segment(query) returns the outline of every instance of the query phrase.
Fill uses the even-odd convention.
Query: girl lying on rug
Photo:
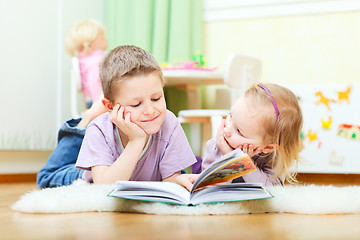
[[[302,113],[298,103],[297,98],[289,89],[275,84],[258,84],[249,88],[244,95],[237,99],[231,108],[230,114],[222,123],[218,131],[217,137],[212,139],[207,142],[202,169],[206,169],[212,163],[220,159],[221,156],[237,148],[239,148],[250,156],[256,165],[257,170],[233,180],[233,182],[262,182],[265,186],[283,184],[285,180],[291,182],[295,182],[294,173],[290,168],[295,165],[303,146],[302,142],[299,137],[302,125]],[[198,175],[194,174],[183,174],[177,178],[187,189],[191,189],[193,182],[197,179]]]
[[[68,121],[60,130],[58,138],[58,145],[46,164],[39,172],[37,178],[37,184],[41,188],[69,185],[77,179],[81,178],[88,182],[92,182],[100,184],[112,184],[119,180],[156,181],[175,181],[181,170],[190,166],[196,161],[182,128],[174,114],[167,110],[163,90],[164,81],[161,69],[153,56],[142,49],[134,46],[120,46],[109,52],[100,64],[100,78],[102,82],[104,96],[102,103],[108,112],[96,118],[87,126],[88,121],[101,112],[101,108],[97,109],[98,103],[86,113],[83,121],[75,120]]]

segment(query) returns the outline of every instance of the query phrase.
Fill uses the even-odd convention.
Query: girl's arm
[[[266,186],[284,185],[284,180],[274,176],[273,174],[264,172],[260,169],[256,169],[256,170],[247,174],[243,176],[242,177],[245,182],[257,182],[262,183]]]

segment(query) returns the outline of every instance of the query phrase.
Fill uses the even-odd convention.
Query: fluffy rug
[[[309,214],[331,214],[360,213],[360,187],[356,186],[343,187],[323,186],[317,186],[313,185],[303,186],[268,187],[268,189],[274,196],[274,198],[268,199],[226,203],[204,204],[191,207],[185,206],[146,202],[130,200],[108,197],[107,195],[112,189],[114,185],[98,185],[85,183],[84,181],[77,181],[71,185],[56,188],[39,190],[34,190],[25,194],[15,203],[11,206],[13,210],[26,213],[68,213],[98,211],[111,211],[120,212],[143,213],[165,215],[207,215],[230,214],[269,213],[286,213]]]

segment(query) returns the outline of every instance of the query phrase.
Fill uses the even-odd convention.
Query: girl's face
[[[107,42],[105,38],[105,35],[103,31],[99,31],[99,32],[95,39],[91,42],[90,46],[92,50],[100,50],[105,51],[107,48]]]
[[[245,143],[254,145],[254,149],[258,147],[263,148],[266,146],[263,142],[263,132],[261,124],[261,118],[264,113],[260,107],[261,106],[253,106],[244,95],[235,102],[231,109],[230,113],[225,121],[224,132],[224,138],[227,142],[232,148],[240,148]]]
[[[131,121],[136,124],[148,134],[153,134],[158,132],[166,116],[166,105],[164,95],[162,82],[158,75],[154,73],[137,76],[123,82],[118,85],[115,100],[115,105],[118,104],[125,107],[124,117],[128,113],[130,113]]]

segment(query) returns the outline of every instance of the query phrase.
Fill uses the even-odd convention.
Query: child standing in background
[[[83,97],[87,108],[91,107],[92,103],[96,101],[102,93],[101,82],[99,76],[99,64],[105,55],[105,51],[107,47],[106,32],[104,25],[94,20],[87,19],[73,23],[67,33],[65,43],[66,50],[72,57],[78,57],[81,77]]]
[[[299,136],[302,126],[302,113],[296,97],[289,89],[275,84],[258,84],[249,88],[244,95],[237,99],[231,108],[230,114],[222,123],[218,131],[217,137],[212,139],[207,142],[202,168],[205,169],[212,163],[217,161],[223,155],[237,148],[248,154],[255,163],[257,170],[241,177],[233,180],[233,182],[260,182],[266,185],[283,185],[285,180],[292,182],[296,181],[295,174],[291,168],[296,165],[299,158],[299,154],[303,147],[302,142]],[[190,189],[197,175],[184,175],[178,177],[178,182]]]

